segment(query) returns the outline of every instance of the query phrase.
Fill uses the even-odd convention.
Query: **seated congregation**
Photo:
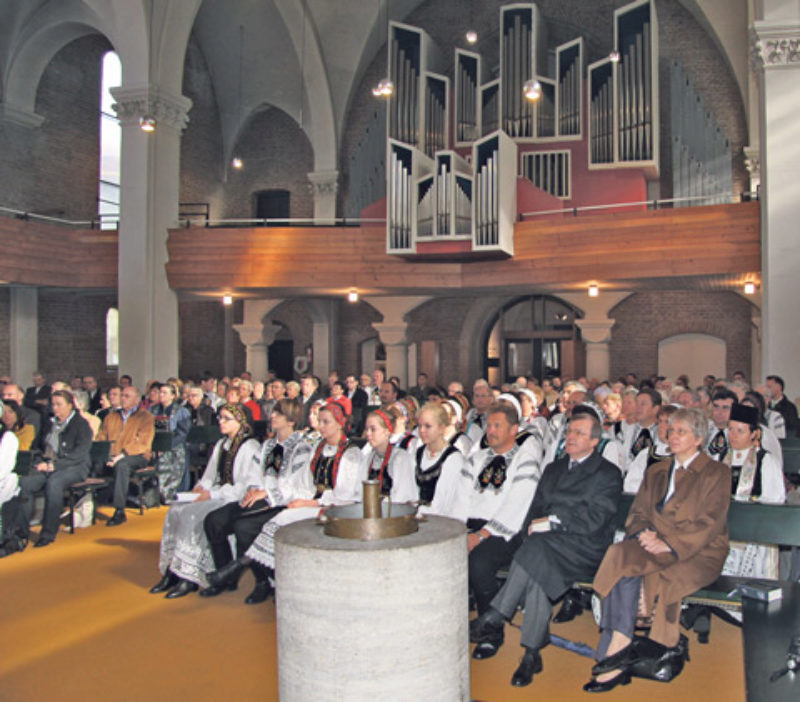
[[[274,594],[275,535],[282,526],[317,517],[324,508],[361,501],[364,480],[377,481],[386,500],[417,503],[419,514],[449,517],[465,524],[470,594],[477,614],[469,626],[474,660],[490,658],[504,643],[505,626],[522,607],[522,657],[510,684],[527,686],[544,666],[542,651],[550,642],[550,621],[568,621],[585,609],[575,582],[591,582],[600,600],[600,637],[586,691],[605,692],[660,664],[677,676],[688,657],[688,640],[680,631],[683,598],[714,582],[720,574],[775,579],[780,576],[778,546],[728,541],[730,501],[781,504],[799,496],[784,472],[782,449],[797,433],[797,408],[783,396],[783,380],[771,375],[764,390],[751,389],[741,377],[729,382],[708,377],[697,389],[663,378],[597,383],[551,377],[540,383],[523,377],[499,389],[477,379],[469,397],[458,381],[444,389],[429,385],[423,373],[407,392],[377,369],[372,376],[331,376],[325,388],[310,374],[288,383],[275,378],[256,383],[248,376],[218,381],[209,374],[199,382],[151,382],[143,394],[128,380],[103,392],[84,377],[80,388],[59,384],[31,394],[32,408],[15,384],[5,384],[0,445],[0,493],[5,555],[24,549],[37,498],[44,501],[37,547],[50,545],[57,535],[66,492],[77,489],[96,502],[109,501],[114,510],[106,526],[124,525],[136,481],[139,504],[167,504],[157,566],[161,577],[149,592],[175,599],[197,591],[207,599],[237,589],[242,572],[251,568],[257,584],[244,602],[258,605]],[[624,492],[633,496],[623,532],[616,533]],[[29,452],[28,471],[14,471],[23,452]],[[91,456],[98,443],[108,449],[99,464]],[[799,578],[797,556],[786,577]],[[26,408],[37,414],[38,428],[27,418]]]

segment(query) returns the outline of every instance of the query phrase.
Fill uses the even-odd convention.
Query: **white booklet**
[[[193,502],[199,497],[199,493],[193,492],[177,492],[173,501],[174,503],[178,503]]]

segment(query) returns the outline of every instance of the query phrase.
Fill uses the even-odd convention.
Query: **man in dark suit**
[[[47,383],[43,373],[36,371],[33,375],[33,379],[34,385],[27,389],[24,398],[24,405],[32,409],[39,411],[43,416],[49,413],[50,406],[51,388]]]
[[[319,383],[318,379],[310,374],[303,374],[300,379],[301,391],[300,399],[303,405],[302,429],[308,427],[308,419],[311,406],[318,399],[324,399],[319,390]]]
[[[622,477],[619,469],[596,451],[604,427],[592,411],[583,412],[576,407],[566,433],[564,457],[549,464],[543,473],[523,524],[527,534],[515,554],[505,584],[492,601],[489,609],[470,624],[470,641],[482,644],[486,643],[499,647],[503,641],[504,621],[511,620],[520,604],[525,608],[521,639],[525,654],[511,681],[513,686],[524,686],[531,682],[534,674],[543,670],[539,650],[549,642],[549,623],[553,602],[563,595],[576,579],[594,573],[613,537],[618,502],[622,491]]]
[[[415,398],[420,405],[424,404],[427,400],[429,388],[428,383],[428,377],[426,373],[419,373],[417,377],[417,385],[409,389],[409,394]]]
[[[69,485],[86,479],[90,469],[90,453],[92,442],[92,431],[88,423],[75,408],[72,393],[65,390],[57,390],[52,397],[54,420],[45,441],[42,459],[29,474],[20,478],[20,485],[26,517],[29,522],[33,509],[33,495],[41,489],[45,488],[45,506],[39,538],[35,546],[42,547],[53,542],[57,533],[59,516],[63,507],[64,491]]]
[[[346,396],[351,402],[352,415],[351,416],[351,434],[358,436],[363,432],[364,414],[369,400],[367,392],[359,386],[358,380],[351,374],[345,377]]]
[[[780,376],[774,375],[769,375],[766,379],[766,385],[769,396],[769,408],[780,413],[783,417],[785,421],[786,431],[786,436],[793,436],[798,429],[799,420],[797,407],[784,395],[784,381]]]
[[[82,381],[83,389],[87,392],[89,399],[88,411],[93,414],[96,414],[101,408],[101,402],[102,392],[95,377],[90,375],[88,375],[83,377]]]

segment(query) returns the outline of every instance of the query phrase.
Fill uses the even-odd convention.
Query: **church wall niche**
[[[692,333],[707,334],[723,340],[726,345],[726,374],[750,368],[751,348],[750,336],[751,304],[733,292],[680,291],[647,291],[631,295],[609,311],[608,317],[615,320],[610,344],[612,380],[631,371],[641,378],[658,373],[658,349],[660,341],[674,335]],[[690,381],[695,387],[702,382],[702,377],[690,377]]]
[[[227,180],[222,189],[221,212],[211,216],[226,218],[251,218],[255,216],[255,192],[273,189],[284,189],[290,191],[290,217],[295,218],[313,218],[313,198],[307,176],[313,169],[314,159],[312,145],[295,120],[282,110],[272,107],[266,107],[250,117],[240,135],[234,150],[235,154],[243,160],[244,165],[241,170],[228,169]]]
[[[378,337],[377,331],[371,326],[372,322],[380,322],[383,316],[365,301],[354,303],[341,302],[339,308],[336,359],[334,366],[342,380],[348,374],[358,375],[366,371],[361,367],[361,360],[360,355],[361,343],[368,339]]]

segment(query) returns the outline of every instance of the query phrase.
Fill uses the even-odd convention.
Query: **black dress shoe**
[[[476,660],[482,660],[493,657],[498,651],[501,644],[496,645],[492,643],[483,642],[476,645],[471,657]]]
[[[505,620],[502,614],[493,608],[489,608],[480,616],[470,622],[469,627],[470,642],[475,643],[493,643],[498,647],[502,644]]]
[[[534,674],[539,673],[543,670],[543,665],[541,657],[538,650],[534,649],[526,649],[525,653],[517,669],[513,675],[511,681],[512,686],[520,687],[529,685],[532,681]]]
[[[49,545],[53,543],[54,539],[50,537],[44,536],[46,537],[40,537],[34,545],[35,548],[44,547]]]
[[[158,583],[152,587],[149,591],[152,594],[157,594],[168,590],[178,583],[178,577],[172,571],[168,570],[167,571]]]
[[[616,677],[604,682],[600,682],[594,679],[582,686],[584,691],[594,693],[607,692],[613,689],[618,685],[626,685],[630,683],[631,679],[631,675],[629,671],[625,670],[620,672]]]
[[[168,599],[173,599],[182,597],[199,589],[197,584],[183,579],[179,579],[178,583],[169,590],[165,596]]]
[[[207,574],[207,579],[210,586],[214,587],[222,585],[232,581],[235,584],[246,566],[237,559],[231,561],[224,566]]]
[[[199,594],[200,597],[215,597],[225,591],[232,591],[237,589],[238,585],[236,582],[232,582],[220,585],[213,585],[202,590]]]
[[[641,657],[634,640],[624,648],[596,663],[592,669],[592,674],[596,676],[616,669],[626,668],[638,661]]]
[[[106,523],[106,527],[111,527],[119,525],[126,522],[127,520],[124,510],[117,509],[112,516]]]
[[[258,604],[268,599],[273,592],[273,588],[268,581],[257,581],[254,589],[244,601],[247,604]]]
[[[569,622],[582,613],[584,609],[580,601],[569,592],[568,592],[564,598],[560,610],[553,618],[553,622],[558,623],[562,623]]]

